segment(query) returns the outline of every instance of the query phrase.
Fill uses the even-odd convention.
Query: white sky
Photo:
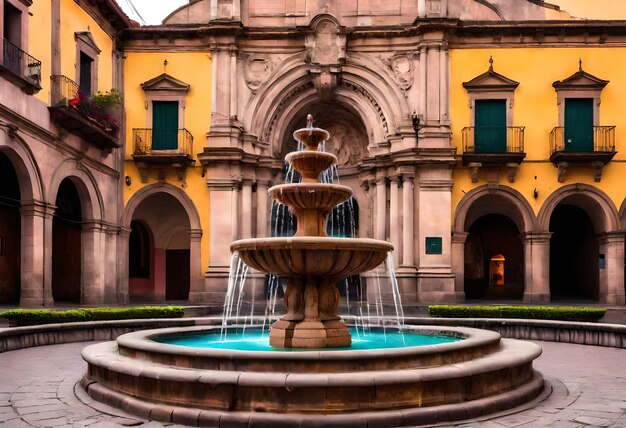
[[[182,5],[187,4],[189,0],[117,0],[117,2],[127,15],[132,19],[142,24],[143,24],[137,15],[132,9],[130,5],[131,1],[145,22],[145,25],[156,25],[161,24],[163,19],[169,15],[173,11]]]

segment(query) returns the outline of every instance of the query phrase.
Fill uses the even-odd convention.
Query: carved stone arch
[[[47,196],[47,200],[54,204],[56,200],[58,190],[61,183],[65,178],[69,178],[76,187],[81,201],[81,208],[83,216],[83,221],[95,220],[100,221],[105,220],[104,204],[102,195],[98,186],[97,180],[93,177],[92,173],[81,164],[75,160],[67,159],[54,171],[51,178]]]
[[[578,183],[574,183],[560,188],[554,192],[546,199],[539,212],[537,218],[537,226],[539,231],[548,231],[550,226],[550,221],[553,211],[560,203],[565,202],[582,208],[587,214],[591,220],[596,233],[615,231],[620,230],[620,216],[612,200],[602,191],[594,186]]]
[[[289,94],[292,92],[299,92],[301,86],[312,86],[313,84],[311,80],[308,67],[302,63],[302,55],[295,55],[281,63],[275,68],[273,80],[269,81],[260,87],[259,90],[246,107],[241,119],[244,126],[261,141],[267,142],[267,137],[270,133],[267,127],[269,122],[268,119],[276,110],[280,105],[281,101],[286,98],[290,98]]]
[[[529,233],[534,231],[536,227],[536,218],[532,208],[524,196],[516,190],[507,186],[497,185],[483,185],[468,192],[461,200],[457,206],[455,213],[453,228],[453,232],[466,232],[474,221],[483,215],[488,214],[500,214],[505,216],[512,220],[516,225],[520,233]],[[496,202],[501,202],[488,207],[490,209],[472,213],[471,210],[476,210],[477,202],[487,200],[484,198],[491,198]]]
[[[342,68],[343,72],[343,78],[361,85],[366,88],[369,93],[376,98],[378,103],[384,107],[383,110],[387,119],[390,123],[390,131],[391,129],[394,133],[398,126],[398,122],[405,118],[408,120],[412,112],[404,93],[401,87],[391,82],[389,72],[385,69],[376,61],[372,61],[370,57],[359,54],[351,54],[349,63]]]
[[[299,100],[298,104],[287,110],[276,125],[277,132],[273,138],[274,144],[273,149],[275,157],[284,157],[288,152],[296,149],[296,142],[292,137],[293,131],[306,125],[306,114],[313,114],[314,120],[314,126],[319,126],[329,131],[331,135],[327,143],[326,150],[338,156],[339,166],[348,166],[356,167],[359,161],[368,156],[368,136],[372,126],[367,119],[368,113],[362,109],[361,103],[356,103],[339,93],[331,105],[318,98],[317,93],[313,92]],[[339,144],[349,144],[347,151]],[[340,122],[336,119],[341,116]]]
[[[125,207],[122,217],[122,225],[127,228],[130,228],[130,224],[132,220],[133,214],[139,205],[149,196],[160,193],[166,193],[177,199],[187,214],[190,224],[190,229],[199,231],[202,229],[199,215],[196,206],[189,196],[183,191],[177,187],[168,183],[156,183],[144,187],[135,193],[128,202]]]
[[[44,186],[41,177],[41,173],[33,155],[27,143],[17,134],[0,127],[0,151],[8,156],[12,163],[16,171],[19,180],[21,197],[23,201],[36,200],[40,201],[44,199]]]

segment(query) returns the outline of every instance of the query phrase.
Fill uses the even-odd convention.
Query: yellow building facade
[[[585,301],[624,304],[624,201],[626,194],[621,183],[626,127],[620,109],[626,82],[620,72],[626,46],[623,21],[626,10],[618,1],[605,0],[602,8],[577,0],[549,3],[533,1],[405,0],[396,3],[374,2],[195,1],[171,13],[161,26],[140,26],[128,19],[115,1],[65,0],[38,2],[4,0],[3,47],[0,161],[2,166],[0,250],[13,247],[13,256],[0,256],[0,295],[4,302],[25,305],[143,301],[176,301],[221,304],[227,289],[232,262],[229,244],[235,239],[293,233],[293,228],[268,198],[268,188],[286,180],[284,154],[297,148],[291,134],[304,125],[308,114],[332,135],[325,148],[340,159],[335,178],[354,190],[351,202],[332,218],[351,229],[333,233],[386,240],[394,244],[393,260],[402,297],[407,304],[477,300],[511,300],[533,302]],[[367,273],[350,285],[353,295],[367,299],[380,273]],[[263,297],[267,286],[265,274],[250,272],[257,299]]]

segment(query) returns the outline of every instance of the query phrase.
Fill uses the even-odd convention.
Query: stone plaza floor
[[[474,428],[550,427],[561,428],[594,427],[613,427],[626,428],[626,349],[609,348],[546,342],[536,342],[543,347],[543,355],[533,364],[543,375],[552,389],[552,393],[531,407],[478,420],[444,424],[439,426]],[[131,426],[147,427],[177,426],[137,418],[92,401],[75,385],[86,370],[86,365],[80,355],[81,348],[93,342],[83,342],[23,349],[0,354],[0,426],[9,428],[30,427],[86,427],[97,428]],[[84,402],[91,402],[92,408]]]

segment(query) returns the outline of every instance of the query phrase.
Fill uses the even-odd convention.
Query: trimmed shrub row
[[[428,307],[429,314],[434,317],[461,318],[506,318],[529,319],[556,320],[565,321],[596,322],[603,317],[606,312],[606,308],[598,308],[562,306],[522,306],[512,305],[474,306],[452,305],[433,305]]]
[[[0,317],[9,320],[10,324],[20,326],[59,323],[92,321],[113,320],[138,319],[159,318],[181,318],[184,314],[184,308],[181,306],[139,306],[135,307],[113,308],[85,308],[62,311],[43,309],[13,309],[0,313]]]

